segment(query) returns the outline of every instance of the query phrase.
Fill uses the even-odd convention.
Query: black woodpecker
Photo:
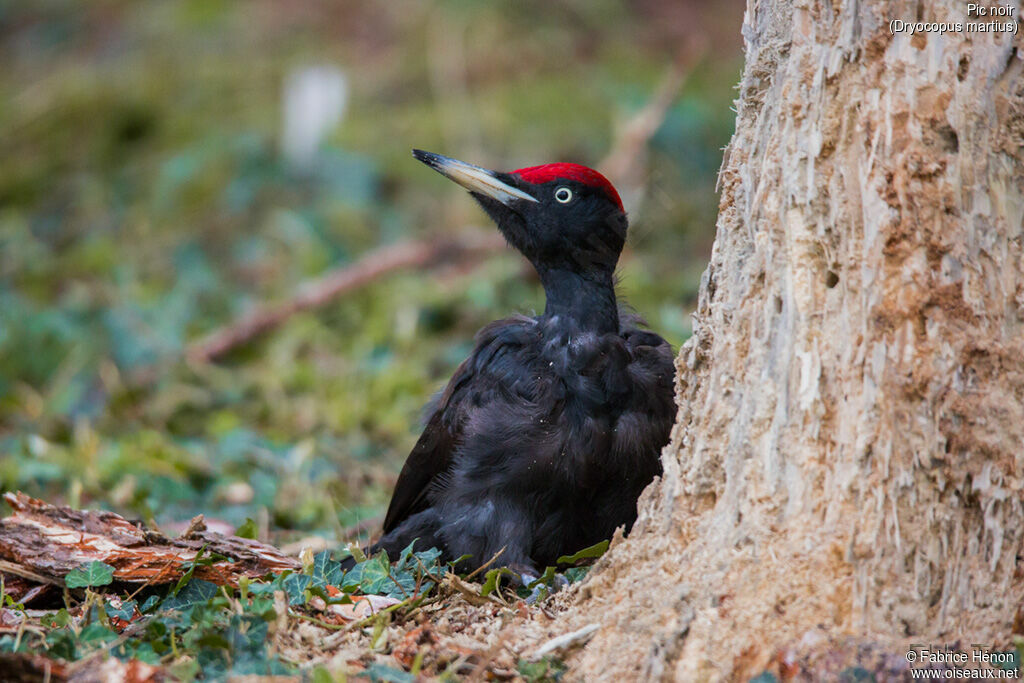
[[[370,550],[386,549],[392,558],[415,539],[419,548],[439,547],[448,561],[469,554],[465,569],[476,568],[504,547],[498,562],[530,580],[559,557],[611,537],[617,526],[631,527],[636,518],[638,494],[661,472],[660,456],[675,416],[673,354],[669,344],[619,308],[614,287],[614,271],[626,238],[627,218],[617,191],[602,174],[578,164],[556,163],[500,173],[435,154],[414,149],[416,158],[467,189],[493,220],[508,242],[528,259],[538,273],[546,295],[546,311],[537,317],[515,316],[491,323],[478,333],[474,350],[428,408],[426,427],[402,469],[383,526],[383,536]]]

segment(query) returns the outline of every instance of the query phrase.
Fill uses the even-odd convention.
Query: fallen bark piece
[[[0,521],[0,558],[7,561],[0,568],[0,573],[63,585],[64,577],[71,571],[91,561],[101,561],[113,567],[115,581],[143,584],[163,584],[178,580],[192,565],[199,555],[211,553],[229,558],[193,567],[195,577],[223,585],[235,585],[240,577],[256,578],[288,569],[297,571],[301,564],[271,546],[252,540],[207,531],[201,516],[196,518],[185,533],[173,539],[114,513],[103,511],[85,511],[48,504],[19,492],[3,494],[14,513]]]
[[[0,560],[0,576],[3,580],[3,594],[10,597],[13,602],[28,606],[38,600],[46,598],[53,592],[58,592],[57,583],[30,572],[25,572],[31,576],[25,576],[18,572],[22,567],[13,563]]]

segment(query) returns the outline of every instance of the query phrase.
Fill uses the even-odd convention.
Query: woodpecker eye
[[[573,197],[573,193],[569,188],[565,187],[559,187],[555,192],[554,196],[558,202],[563,203],[567,203],[571,201]]]

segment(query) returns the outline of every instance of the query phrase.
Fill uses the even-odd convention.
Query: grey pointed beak
[[[495,172],[445,156],[421,150],[413,149],[414,157],[470,191],[493,199],[507,206],[517,199],[533,202],[538,201],[535,197],[499,179]]]

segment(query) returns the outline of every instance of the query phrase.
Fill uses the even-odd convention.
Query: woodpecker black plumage
[[[468,189],[509,241],[537,270],[546,294],[546,311],[537,317],[515,316],[492,323],[478,333],[475,348],[429,408],[426,427],[402,469],[383,526],[384,535],[370,550],[385,549],[393,557],[416,538],[418,548],[439,547],[447,560],[470,554],[467,567],[479,566],[504,547],[498,563],[533,577],[558,558],[610,537],[618,526],[632,527],[639,493],[661,471],[660,456],[675,415],[672,350],[663,338],[640,327],[637,320],[619,309],[614,288],[614,270],[625,241],[628,220],[615,188],[596,171],[574,164],[550,164],[501,174],[435,154],[414,150],[415,157]]]

